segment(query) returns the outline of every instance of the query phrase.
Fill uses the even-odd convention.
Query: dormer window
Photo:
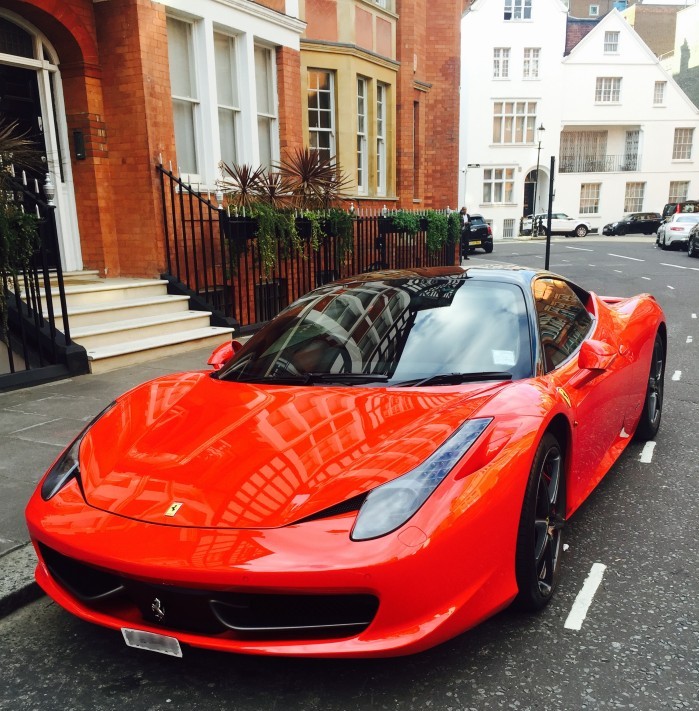
[[[504,0],[504,20],[508,21],[529,20],[531,19],[532,0]]]

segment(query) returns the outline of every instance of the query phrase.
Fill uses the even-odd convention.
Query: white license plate
[[[122,633],[125,641],[128,646],[137,648],[182,658],[182,653],[179,642],[176,638],[168,636],[135,629],[125,628],[121,628]]]
[[[470,246],[479,246],[481,245],[481,241],[470,241]]]

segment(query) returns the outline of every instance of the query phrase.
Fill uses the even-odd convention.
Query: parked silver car
[[[664,250],[674,248],[687,248],[688,242],[689,234],[693,226],[699,222],[699,213],[673,213],[667,220],[660,225],[657,232],[657,243],[660,248]]]
[[[552,234],[563,234],[571,236],[583,237],[591,231],[591,225],[588,221],[571,217],[564,213],[551,213],[551,230]],[[536,227],[539,222],[541,227],[541,234],[546,234],[548,216],[545,212],[534,216],[530,215],[521,219],[520,230],[521,234],[528,235],[532,233],[532,226]]]

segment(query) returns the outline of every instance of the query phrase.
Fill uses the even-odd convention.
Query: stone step
[[[212,351],[217,346],[231,338],[234,329],[208,326],[204,328],[198,328],[173,334],[169,334],[130,341],[119,344],[99,347],[87,351],[90,368],[92,373],[100,373],[199,348],[210,347]]]
[[[167,281],[152,279],[147,280],[137,279],[110,279],[106,280],[89,281],[81,283],[67,282],[64,286],[64,290],[69,309],[83,305],[102,304],[126,300],[146,298],[152,296],[159,296],[167,294]],[[60,300],[57,289],[51,288],[54,310],[60,309]],[[45,295],[42,289],[42,302],[46,303]]]
[[[71,336],[74,341],[89,351],[104,346],[117,345],[126,341],[139,340],[151,337],[176,333],[209,326],[211,313],[206,311],[185,311],[166,313],[160,313],[155,315],[123,320],[92,324],[71,328]]]
[[[161,314],[188,311],[188,296],[164,295],[139,299],[133,299],[74,307],[68,305],[68,313],[71,329],[91,325],[112,324],[116,322]],[[60,322],[62,312],[58,309],[55,314],[56,322]]]

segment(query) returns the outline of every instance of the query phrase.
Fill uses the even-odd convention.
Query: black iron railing
[[[563,156],[560,158],[559,173],[623,172],[632,172],[640,170],[640,156],[637,154],[626,154],[624,155],[585,155]]]
[[[6,323],[0,319],[0,352],[2,359],[0,370],[0,392],[90,371],[85,350],[71,341],[68,314],[52,196],[48,197],[44,192],[45,185],[39,183],[38,178],[28,179],[25,173],[19,178],[6,178],[5,183],[10,187],[14,203],[29,214],[36,215],[38,219],[39,243],[28,265],[14,272],[0,274],[0,287],[5,293]],[[60,305],[60,314],[55,313],[54,298]]]
[[[457,245],[448,243],[433,253],[427,248],[425,219],[416,235],[394,231],[390,215],[352,213],[352,248],[344,248],[341,238],[323,233],[315,246],[305,228],[303,217],[296,222],[301,244],[294,248],[277,241],[274,266],[264,269],[255,220],[228,213],[221,199],[195,190],[162,165],[157,165],[160,178],[166,242],[167,273],[162,275],[170,281],[170,291],[189,294],[191,307],[213,311],[212,325],[231,325],[247,329],[269,320],[287,305],[310,290],[325,283],[367,271],[392,268],[409,268],[453,265],[457,263]]]

